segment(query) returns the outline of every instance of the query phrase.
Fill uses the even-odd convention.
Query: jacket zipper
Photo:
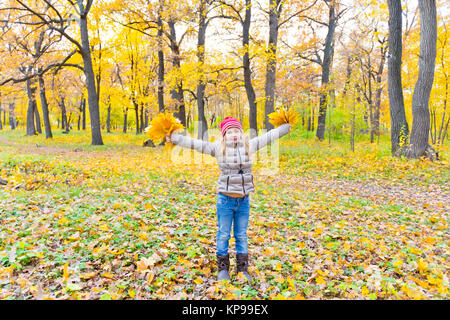
[[[243,189],[244,195],[245,193],[244,180],[242,168],[242,160],[240,154],[239,148],[238,146],[238,150],[240,161],[240,171],[242,179],[242,183]]]
[[[228,175],[227,180],[227,189],[226,190],[228,191],[229,182],[229,178],[230,178]]]

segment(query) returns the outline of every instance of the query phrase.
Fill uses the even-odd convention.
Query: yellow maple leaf
[[[80,234],[81,233],[77,232],[76,233],[70,236],[69,235],[69,240],[71,240],[75,241],[80,239]]]
[[[411,288],[410,288],[406,285],[402,285],[401,290],[409,297],[413,299],[421,299],[423,298],[421,294],[417,291]]]
[[[25,286],[28,282],[28,280],[24,278],[21,277],[19,278],[15,281],[19,284],[21,288],[24,288]]]
[[[290,289],[295,290],[295,285],[293,280],[289,277],[287,277],[286,280]]]
[[[115,202],[112,207],[114,208],[112,209],[117,209],[121,207],[123,205],[119,202]]]
[[[320,276],[315,279],[318,284],[326,284],[326,282],[322,276]]]
[[[145,262],[143,260],[139,260],[136,264],[137,268],[137,271],[143,271],[147,270],[147,266]]]
[[[146,233],[140,233],[139,235],[139,239],[143,241],[145,241],[149,238],[148,237]]]
[[[277,127],[285,123],[290,123],[288,124],[294,125],[297,121],[297,116],[294,110],[292,109],[286,110],[285,108],[281,107],[279,109],[274,112],[273,112],[268,115],[270,123]]]
[[[440,286],[442,284],[442,280],[441,279],[437,277],[433,277],[429,275],[427,275],[427,279],[429,283],[435,285]]]
[[[240,271],[237,275],[237,277],[236,277],[239,282],[246,282],[247,280],[247,279],[243,273],[241,272]]]
[[[203,279],[199,277],[197,279],[193,280],[193,282],[199,285],[203,283]]]
[[[317,273],[322,276],[326,276],[327,274],[327,273],[319,269],[318,271],[317,269]]]
[[[421,275],[424,271],[428,270],[428,263],[421,258],[417,264],[418,264],[418,269]]]
[[[110,272],[105,272],[107,273],[104,273],[100,276],[110,279],[112,279],[114,275]]]
[[[430,287],[426,282],[414,277],[411,277],[416,284],[426,289],[429,289]]]
[[[393,266],[397,268],[398,267],[402,265],[403,263],[404,262],[400,260],[396,260],[393,262]]]
[[[133,289],[129,289],[128,291],[128,295],[133,299],[135,298],[135,294],[136,294],[134,290]]]
[[[305,300],[305,298],[299,293],[291,298],[294,300]]]
[[[147,285],[150,285],[155,276],[155,273],[152,271],[150,271],[147,277]]]
[[[362,294],[363,296],[367,296],[369,293],[369,291],[367,287],[365,286],[363,286],[362,289]]]
[[[68,277],[69,277],[68,268],[68,263],[66,263],[65,265],[64,263],[63,274],[63,280],[66,281],[67,281]]]
[[[296,271],[300,271],[304,268],[303,267],[301,264],[295,263],[293,265],[293,270]]]
[[[86,280],[91,279],[97,275],[97,272],[89,272],[87,273],[83,273],[79,275],[80,277],[81,278]]]
[[[170,113],[164,112],[166,113],[160,113],[155,116],[150,123],[150,125],[143,130],[147,135],[155,144],[159,144],[165,139],[166,135],[169,135],[176,130],[180,129],[184,129],[184,127],[179,120]]]

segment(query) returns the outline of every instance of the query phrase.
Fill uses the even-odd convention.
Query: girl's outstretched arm
[[[253,138],[250,141],[250,152],[252,153],[264,147],[276,139],[280,138],[290,132],[292,126],[288,123],[285,123],[276,128],[270,130],[264,134],[261,135]]]
[[[189,136],[173,132],[170,136],[168,135],[166,136],[166,140],[182,147],[193,149],[199,152],[213,156],[215,156],[216,152],[216,144],[211,142],[193,138],[189,137]]]

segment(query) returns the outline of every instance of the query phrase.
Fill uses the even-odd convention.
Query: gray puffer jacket
[[[175,133],[171,133],[171,139],[174,144],[187,148],[190,148],[202,153],[211,155],[217,159],[221,173],[218,180],[217,187],[217,192],[235,193],[245,195],[255,190],[253,180],[251,156],[246,154],[244,145],[242,141],[236,143],[232,142],[227,142],[227,146],[225,156],[219,154],[220,141],[210,142]],[[275,140],[287,134],[289,131],[290,124],[286,123],[259,136],[252,138],[249,142],[250,155]]]

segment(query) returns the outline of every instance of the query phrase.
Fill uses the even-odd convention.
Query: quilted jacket
[[[245,153],[245,148],[242,141],[236,142],[226,142],[227,146],[225,156],[219,154],[220,141],[210,142],[175,133],[171,133],[171,139],[174,144],[187,148],[190,148],[202,153],[211,155],[217,159],[221,173],[218,179],[217,186],[217,192],[222,192],[235,193],[245,195],[255,190],[253,179],[253,175],[251,171],[252,165],[251,158],[251,154],[264,147],[273,141],[287,134],[289,131],[290,124],[286,123],[276,128],[270,130],[264,134],[253,138],[249,142],[250,156]]]

